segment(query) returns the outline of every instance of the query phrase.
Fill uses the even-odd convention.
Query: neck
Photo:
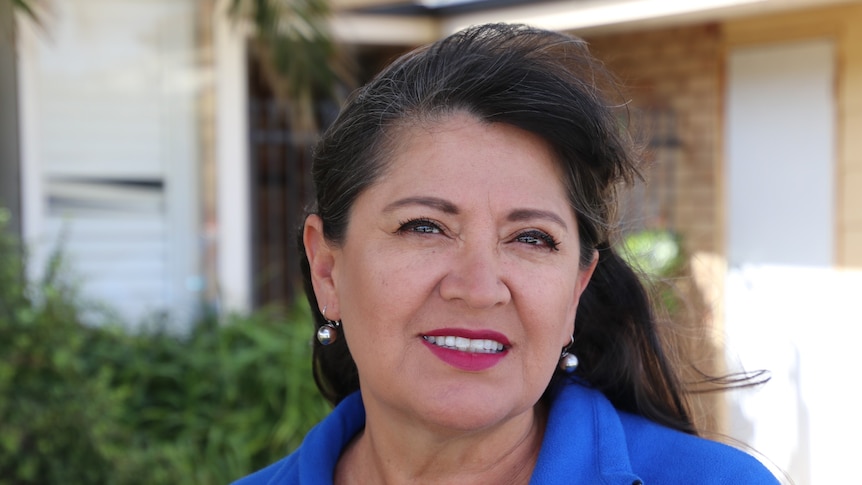
[[[505,484],[512,485],[529,483],[541,446],[547,415],[541,404],[537,404],[532,410],[498,424],[492,428],[466,432],[435,429],[430,429],[413,421],[393,420],[391,416],[372,412],[367,414],[366,427],[343,452],[335,472],[335,485],[346,485],[370,483],[385,484],[417,483],[452,484]]]

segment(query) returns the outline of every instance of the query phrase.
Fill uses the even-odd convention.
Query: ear
[[[580,298],[589,283],[590,279],[596,269],[599,258],[597,250],[594,249],[591,262],[585,267],[579,266],[579,271],[573,296],[572,304],[570,308],[570,313],[567,318],[567,322],[574,322]],[[571,336],[572,328],[569,327],[565,336],[563,347],[569,345]]]
[[[575,298],[579,300],[581,295],[586,288],[596,268],[599,259],[597,250],[593,250],[592,258],[590,264],[586,267],[580,268],[579,272]]]
[[[315,213],[306,218],[303,229],[303,242],[307,259],[309,263],[311,280],[318,304],[323,306],[317,310],[322,310],[324,305],[327,309],[326,318],[333,320],[340,320],[340,309],[338,303],[334,274],[337,252],[324,237],[322,219]]]

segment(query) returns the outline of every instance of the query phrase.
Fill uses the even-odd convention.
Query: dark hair
[[[565,175],[564,182],[578,221],[582,266],[590,264],[597,250],[599,260],[592,279],[582,296],[576,318],[573,351],[581,360],[575,378],[603,392],[617,408],[638,414],[680,430],[695,433],[677,379],[662,350],[648,296],[638,278],[609,244],[615,224],[616,191],[621,182],[631,182],[638,174],[638,160],[624,126],[625,105],[608,100],[615,85],[613,78],[590,53],[584,41],[564,34],[517,25],[493,24],[469,28],[400,58],[353,95],[316,147],[312,169],[317,199],[312,211],[322,218],[324,236],[335,245],[343,242],[353,202],[385,171],[390,141],[406,123],[434,119],[462,110],[487,123],[505,123],[538,135],[551,146]],[[343,338],[324,348],[315,342],[313,369],[318,388],[334,404],[359,388],[358,372]],[[300,243],[306,292],[318,326],[325,324],[311,286],[307,259]],[[548,389],[568,378],[558,371]]]

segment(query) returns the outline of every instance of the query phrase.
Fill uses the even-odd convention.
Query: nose
[[[461,300],[471,308],[478,309],[488,308],[510,302],[511,296],[510,290],[503,278],[503,267],[500,255],[495,249],[482,247],[470,247],[464,246],[458,249],[458,255],[450,261],[451,266],[440,284],[440,295],[447,300]]]

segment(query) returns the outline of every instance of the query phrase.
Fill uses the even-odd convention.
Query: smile
[[[504,344],[491,339],[469,339],[464,337],[448,336],[423,336],[422,338],[427,342],[436,346],[452,350],[471,353],[498,353],[504,351]]]

